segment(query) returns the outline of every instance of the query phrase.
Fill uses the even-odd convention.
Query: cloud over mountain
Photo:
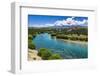
[[[69,25],[75,25],[86,26],[88,23],[89,22],[85,19],[81,21],[73,19],[75,18],[73,17],[69,18],[65,19],[67,20],[58,20],[54,23],[56,26]]]
[[[75,26],[79,25],[80,26],[87,26],[88,24],[88,20],[87,19],[79,20],[75,19],[75,17],[71,17],[61,20],[57,20],[53,23],[40,24],[38,25],[39,24],[35,25],[32,26],[40,27],[44,27],[57,26],[73,26],[71,25]]]

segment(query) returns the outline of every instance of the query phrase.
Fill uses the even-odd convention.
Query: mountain
[[[87,28],[89,26],[83,25],[84,26],[80,25],[61,25],[57,26],[59,25],[53,25],[55,26],[43,27],[38,27],[40,26],[34,27],[28,27],[31,28],[53,28],[58,29],[71,28]]]

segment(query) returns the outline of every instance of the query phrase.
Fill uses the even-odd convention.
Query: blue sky
[[[75,16],[77,17],[73,16],[57,16],[43,15],[28,15],[28,26],[31,27],[43,27],[54,26],[58,26],[67,25],[65,26],[70,25],[76,25],[87,26],[88,24],[88,17],[79,17]]]

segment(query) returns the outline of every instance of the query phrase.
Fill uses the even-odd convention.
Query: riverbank
[[[65,42],[74,43],[82,44],[86,44],[87,46],[88,42],[82,41],[75,41],[63,39],[59,39],[57,40],[61,40]]]
[[[42,58],[36,54],[38,54],[38,51],[36,50],[28,49],[28,61],[37,60],[42,60]]]

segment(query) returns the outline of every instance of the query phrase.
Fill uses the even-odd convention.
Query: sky
[[[28,27],[44,27],[57,26],[73,26],[71,25],[75,26],[77,25],[84,26],[88,26],[88,17],[84,17],[72,16],[58,16],[44,15],[28,15]]]

